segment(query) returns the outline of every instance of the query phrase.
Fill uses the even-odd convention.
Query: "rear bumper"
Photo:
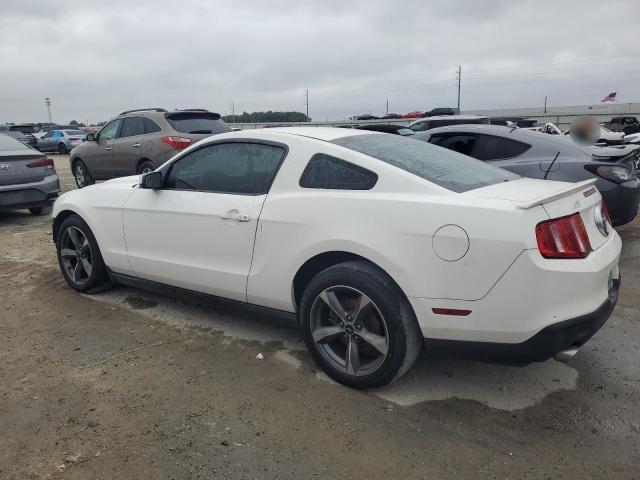
[[[630,222],[634,219],[638,212],[640,201],[640,181],[634,180],[617,185],[610,190],[604,191],[600,191],[614,226],[620,226]]]
[[[0,211],[5,210],[14,210],[39,207],[52,205],[60,191],[59,179],[57,175],[50,175],[45,177],[42,181],[24,184],[0,186]]]
[[[608,283],[610,275],[614,280],[619,278],[618,264],[622,243],[618,234],[613,230],[606,243],[584,259],[544,259],[537,250],[525,250],[521,254],[484,297],[473,301],[449,299],[441,299],[409,297],[424,337],[434,339],[515,345],[528,341],[546,329],[596,312],[609,297]],[[434,313],[433,308],[464,310],[471,311],[467,316],[454,316]]]
[[[526,341],[516,344],[510,344],[486,342],[457,341],[434,339],[425,339],[425,343],[430,350],[455,356],[490,362],[520,365],[544,361],[561,352],[584,345],[607,321],[611,315],[617,303],[621,280],[616,278],[606,300],[593,312],[560,322],[548,326]]]

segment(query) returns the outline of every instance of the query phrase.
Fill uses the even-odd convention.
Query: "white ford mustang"
[[[61,270],[70,287],[85,293],[111,282],[176,293],[191,293],[296,314],[308,349],[319,366],[335,380],[356,388],[380,387],[398,378],[412,366],[424,343],[475,352],[487,359],[500,359],[521,364],[571,355],[600,328],[612,312],[618,297],[621,240],[610,224],[599,193],[590,181],[576,184],[524,178],[431,144],[387,134],[343,129],[308,127],[234,132],[210,137],[182,151],[158,170],[140,177],[125,177],[66,193],[55,202],[53,230]]]

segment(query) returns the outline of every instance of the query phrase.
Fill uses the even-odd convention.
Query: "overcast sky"
[[[187,0],[163,1],[22,0],[9,2],[0,9],[0,122],[46,122],[45,97],[51,97],[54,122],[106,120],[125,109],[153,106],[172,108],[200,107],[228,114],[234,101],[236,112],[270,110],[304,110],[304,91],[309,90],[310,116],[316,120],[339,119],[358,113],[384,114],[387,99],[392,112],[403,112],[456,105],[456,66],[462,65],[462,109],[539,106],[548,94],[550,105],[597,104],[604,95],[617,90],[619,102],[640,101],[640,1],[441,0],[363,1],[328,0],[316,1],[285,0],[224,2]]]

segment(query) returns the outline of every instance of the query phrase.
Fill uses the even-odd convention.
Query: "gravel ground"
[[[342,388],[321,375],[304,351],[296,326],[225,307],[215,308],[193,305],[121,287],[94,296],[80,295],[66,286],[57,267],[48,216],[34,217],[24,212],[0,213],[0,433],[0,479],[46,478],[183,479],[393,478],[410,479],[471,478],[640,478],[640,326],[638,322],[640,265],[640,220],[619,229],[624,241],[622,264],[623,288],[615,315],[567,366],[553,361],[521,368],[486,365],[423,354],[410,374],[392,388],[365,393]],[[73,187],[66,156],[54,156],[65,190]]]

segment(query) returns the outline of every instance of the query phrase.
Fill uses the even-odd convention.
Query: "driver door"
[[[237,141],[228,141],[206,145],[175,160],[163,172],[163,186],[156,190],[137,188],[129,198],[124,209],[124,228],[129,262],[136,276],[164,284],[246,302],[246,286],[251,263],[258,219],[267,193],[285,154],[284,147],[272,144]]]
[[[116,138],[123,119],[116,119],[109,123],[101,129],[97,135],[95,145],[91,153],[91,157],[86,159],[91,173],[94,179],[109,179],[114,177],[113,151],[112,153],[114,139]]]

